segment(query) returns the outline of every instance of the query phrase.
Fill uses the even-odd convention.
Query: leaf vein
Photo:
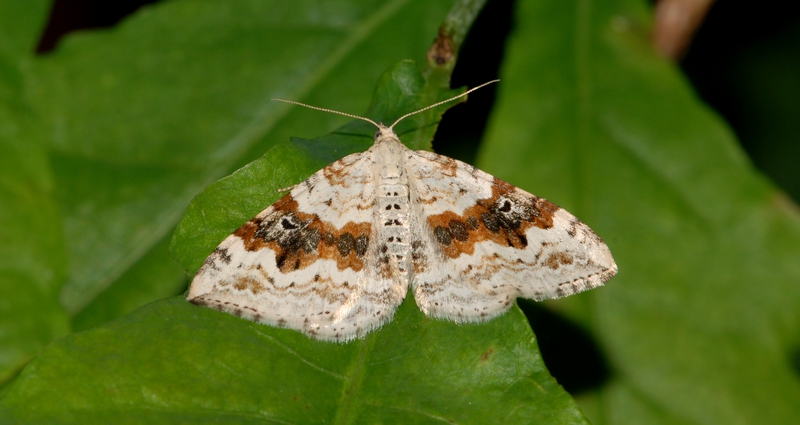
[[[448,424],[457,425],[460,423],[451,419],[447,419],[440,416],[429,413],[422,410],[413,408],[396,406],[384,405],[378,403],[366,401],[365,400],[364,404],[376,407],[391,409],[413,413],[422,415],[432,419],[434,419]]]
[[[280,348],[299,359],[301,361],[311,367],[317,370],[327,374],[341,380],[345,380],[347,378],[342,375],[327,369],[316,364],[310,361],[302,356],[296,351],[287,346],[279,341],[273,337],[269,335],[256,330],[256,333]]]

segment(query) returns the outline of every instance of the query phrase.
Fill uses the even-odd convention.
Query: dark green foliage
[[[442,23],[458,47],[482,3],[443,1],[171,1],[145,7],[112,29],[72,34],[52,53],[39,58],[30,54],[47,14],[46,1],[0,4],[0,385],[0,422],[30,423],[533,423],[542,424],[587,423],[577,405],[597,424],[790,424],[800,422],[797,355],[800,341],[800,221],[795,206],[754,170],[728,129],[694,96],[674,66],[656,55],[650,45],[650,11],[643,0],[585,1],[519,0],[502,70],[497,100],[477,166],[568,209],[594,228],[611,247],[621,271],[605,288],[545,305],[591,334],[609,365],[609,379],[572,401],[545,369],[532,332],[519,309],[483,325],[461,325],[424,318],[409,296],[391,324],[350,345],[325,343],[186,303],[179,295],[202,260],[226,235],[279,197],[276,189],[295,184],[329,162],[369,147],[374,130],[369,124],[268,100],[276,96],[387,121],[458,92],[448,87],[453,63],[427,64],[425,54]],[[413,149],[428,149],[445,106],[400,124],[399,135]],[[565,353],[577,365],[586,353]]]

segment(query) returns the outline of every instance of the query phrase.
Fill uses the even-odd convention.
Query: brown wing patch
[[[518,249],[526,249],[528,244],[526,233],[531,226],[546,230],[553,226],[553,216],[560,208],[545,200],[520,191],[512,185],[495,178],[492,188],[492,197],[478,200],[475,205],[466,209],[462,215],[449,211],[436,215],[429,216],[427,220],[435,239],[439,244],[441,249],[448,257],[456,258],[463,253],[472,254],[476,243],[488,241]]]
[[[366,174],[353,175],[351,166],[360,158],[362,154],[353,154],[339,160],[322,169],[321,172],[324,177],[332,187],[340,186],[346,188],[360,184],[365,184],[370,177]]]
[[[233,234],[242,239],[245,249],[249,251],[256,251],[266,248],[274,251],[277,267],[284,273],[305,268],[319,259],[331,259],[336,261],[339,271],[348,268],[359,272],[364,266],[364,258],[368,248],[371,231],[371,224],[349,222],[339,230],[329,223],[323,221],[315,214],[305,213],[297,209],[297,203],[291,195],[287,195],[272,206],[270,212],[263,217],[257,217],[249,221]]]
[[[266,287],[262,284],[260,280],[250,276],[243,276],[235,281],[233,285],[234,288],[240,291],[247,290],[251,291],[253,294],[257,295],[262,292],[266,291]]]
[[[552,269],[557,269],[563,265],[569,265],[573,264],[574,260],[573,256],[564,252],[555,252],[549,256],[543,263],[546,266]]]
[[[456,178],[459,166],[459,164],[457,160],[444,156],[440,156],[439,161],[438,161],[441,167],[440,170],[442,174],[449,177]]]

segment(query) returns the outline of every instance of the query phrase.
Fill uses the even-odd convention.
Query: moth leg
[[[277,193],[281,193],[290,192],[296,188],[300,184],[297,184],[286,187],[280,188],[275,191]]]

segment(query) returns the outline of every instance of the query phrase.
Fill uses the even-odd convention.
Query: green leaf
[[[0,385],[4,384],[29,360],[54,338],[68,332],[67,317],[57,302],[57,295],[65,274],[66,259],[61,220],[53,195],[53,177],[48,164],[45,146],[37,130],[36,119],[25,100],[24,92],[25,78],[22,73],[25,49],[33,50],[34,38],[45,15],[44,2],[17,2],[0,5]]]
[[[68,36],[55,52],[33,62],[29,97],[41,119],[42,133],[48,135],[60,207],[63,212],[70,268],[60,299],[70,313],[77,313],[113,284],[126,285],[121,279],[171,232],[192,196],[207,185],[260,156],[273,145],[297,134],[298,127],[307,135],[321,134],[346,120],[270,101],[274,96],[357,112],[368,103],[373,81],[392,64],[405,57],[421,60],[452,0],[328,1],[297,2],[248,0],[217,2],[181,0],[146,6],[111,30],[84,32]],[[174,281],[174,273],[162,277]]]
[[[543,367],[534,339],[523,315],[517,309],[485,325],[460,325],[427,319],[410,300],[402,305],[395,321],[368,337],[345,345],[311,340],[296,331],[277,329],[241,320],[231,315],[191,305],[181,297],[156,302],[110,324],[60,340],[28,366],[9,394],[0,403],[0,422],[68,424],[73,423],[409,423],[443,423],[483,424],[496,422],[560,424],[585,423],[569,397]]]
[[[755,171],[742,153],[730,131],[697,100],[675,68],[657,55],[650,45],[650,12],[637,0],[549,2],[522,0],[518,5],[518,23],[510,41],[498,101],[480,163],[484,169],[562,205],[588,223],[607,241],[620,268],[619,275],[604,288],[581,297],[549,304],[592,330],[615,372],[614,381],[594,394],[603,409],[592,409],[595,423],[656,423],[731,424],[800,423],[800,385],[792,361],[800,344],[800,224],[796,207]]]
[[[183,293],[186,288],[186,276],[180,266],[168,255],[169,239],[164,238],[120,277],[114,284],[99,294],[84,308],[72,318],[73,331],[82,331],[102,324],[129,313],[154,300]]]
[[[156,302],[107,325],[60,340],[25,370],[0,404],[0,414],[12,421],[60,423],[161,421],[175,423],[235,422],[348,423],[435,423],[443,421],[482,424],[499,418],[510,423],[585,423],[579,409],[545,369],[526,319],[518,309],[486,324],[461,325],[425,318],[410,295],[389,325],[349,344],[338,344],[313,340],[298,332],[256,324],[213,310],[191,305],[182,297]],[[293,179],[300,178],[342,156],[369,147],[375,129],[368,123],[354,122],[327,136],[311,141],[299,139],[274,147],[263,157],[211,186],[193,201],[171,244],[176,256],[192,273],[221,239],[276,198],[276,188]],[[415,110],[424,99],[449,97],[453,93],[434,78],[431,84],[418,72],[413,62],[403,61],[383,75],[368,116],[380,120],[397,117],[406,110]],[[420,127],[400,132],[410,140],[430,140],[445,106],[423,112]],[[65,394],[54,403],[52,394]]]
[[[41,33],[47,20],[49,1],[43,0],[31,0],[22,2],[0,2],[0,56],[12,63],[30,56],[34,51],[38,42],[37,38]]]

